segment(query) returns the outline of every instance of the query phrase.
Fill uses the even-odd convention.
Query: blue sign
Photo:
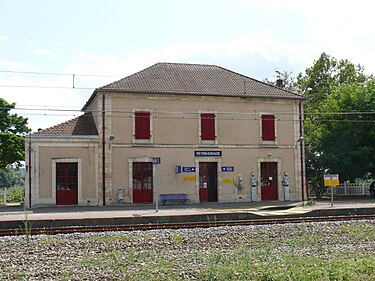
[[[196,171],[195,167],[183,167],[182,170],[184,172],[195,172]]]
[[[222,151],[195,151],[195,157],[207,157],[212,156],[221,157],[222,155]]]
[[[222,166],[221,169],[222,172],[234,172],[234,166]]]
[[[153,157],[152,160],[153,164],[157,165],[160,164],[161,164],[161,158],[159,157]]]
[[[175,168],[176,173],[181,173],[181,166],[176,166],[176,170]]]

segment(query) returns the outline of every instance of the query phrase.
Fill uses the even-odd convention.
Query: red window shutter
[[[215,114],[201,114],[201,140],[215,140],[216,135],[215,134]]]
[[[138,139],[150,139],[150,112],[136,112],[135,115],[135,138]]]
[[[262,115],[262,140],[265,141],[275,141],[275,116],[273,115]]]

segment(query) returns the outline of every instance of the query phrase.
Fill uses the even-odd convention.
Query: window
[[[150,112],[135,112],[135,139],[138,140],[150,140],[151,138],[151,134],[150,127],[151,129],[150,122]]]
[[[201,141],[215,141],[216,139],[215,119],[215,114],[213,113],[204,113],[200,114],[200,125],[201,130],[200,134],[201,138]]]
[[[56,186],[57,190],[77,190],[78,184],[78,163],[56,163]]]
[[[275,129],[275,115],[264,114],[262,115],[261,116],[261,135],[262,141],[268,141],[275,142],[276,138]]]

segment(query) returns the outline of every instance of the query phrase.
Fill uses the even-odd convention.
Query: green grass
[[[229,233],[213,232],[207,236],[198,237],[172,230],[169,236],[151,236],[114,235],[92,236],[76,243],[72,249],[77,252],[78,259],[67,260],[62,264],[57,277],[53,272],[44,272],[44,277],[56,280],[79,280],[83,278],[95,280],[127,280],[131,281],[158,280],[193,280],[214,281],[247,280],[319,280],[351,280],[375,280],[375,256],[369,247],[375,243],[375,225],[360,222],[332,225],[328,228],[324,225],[292,225],[289,235],[281,235],[285,229],[277,226],[228,232]],[[35,274],[28,270],[28,263],[11,273],[13,280],[29,280]],[[42,237],[38,243],[48,244],[53,248],[56,243],[55,238]],[[352,245],[356,245],[356,251],[350,250]],[[33,239],[31,243],[38,242]]]
[[[353,237],[356,237],[357,239],[364,240],[375,240],[375,231],[374,227],[363,223],[360,223],[356,224],[352,224],[348,225],[344,224],[338,226],[339,229],[344,233],[346,233]]]
[[[90,240],[95,241],[128,241],[134,239],[133,237],[122,235],[124,236],[94,236],[90,238]]]

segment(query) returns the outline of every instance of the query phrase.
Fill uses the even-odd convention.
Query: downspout
[[[299,137],[300,143],[300,152],[301,170],[301,178],[302,196],[302,200],[303,202],[305,198],[304,189],[305,189],[304,184],[304,161],[303,156],[304,158],[303,151],[303,128],[302,109],[302,101],[300,101],[299,104],[299,121],[300,129],[299,127],[300,133],[300,139]]]
[[[31,167],[32,169],[31,160],[31,133],[30,131],[29,146],[29,150],[28,148],[29,152],[28,159],[29,165],[28,170],[29,168],[29,207],[30,209],[32,205],[31,201],[32,195],[31,197],[32,185],[32,178]]]
[[[105,182],[105,175],[106,177],[105,170],[105,95],[103,92],[102,97],[102,194],[103,206],[106,206],[106,198],[105,193],[106,189]]]

